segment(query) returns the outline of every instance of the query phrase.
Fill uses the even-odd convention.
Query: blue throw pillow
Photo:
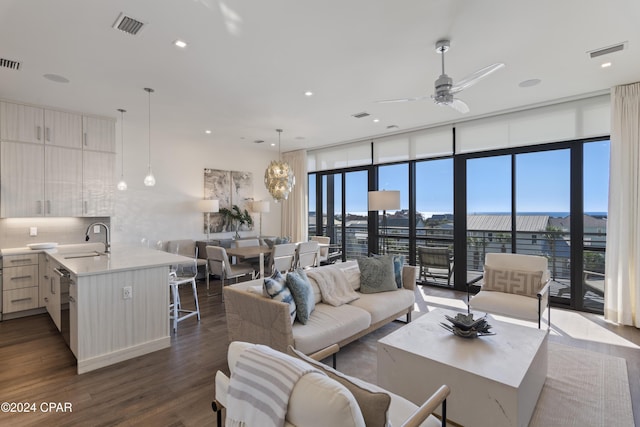
[[[264,290],[266,294],[274,300],[284,302],[289,304],[289,310],[291,325],[295,321],[296,315],[296,305],[292,295],[285,282],[285,276],[284,278],[278,270],[273,275],[264,279]]]
[[[315,302],[313,289],[303,268],[296,268],[293,272],[289,272],[286,277],[286,284],[293,296],[296,305],[297,313],[297,318],[300,323],[306,324],[311,314],[315,308]]]

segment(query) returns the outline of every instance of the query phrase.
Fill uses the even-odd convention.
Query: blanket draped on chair
[[[358,299],[359,295],[355,292],[349,283],[343,271],[335,266],[327,266],[327,267],[311,269],[305,271],[309,279],[315,281],[318,286],[322,297],[322,301],[333,306],[339,306]]]
[[[290,396],[295,385],[302,376],[308,373],[314,373],[325,374],[301,360],[292,357],[262,345],[257,345],[244,351],[239,357],[231,376],[228,391],[227,412],[225,425],[229,427],[251,427],[255,426],[266,427],[274,426],[283,427]]]

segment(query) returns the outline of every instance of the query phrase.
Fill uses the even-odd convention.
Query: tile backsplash
[[[93,222],[103,222],[110,225],[110,217],[84,218],[67,217],[69,218],[4,218],[0,219],[0,249],[23,247],[30,243],[55,242],[61,244],[84,243],[86,229]],[[103,228],[100,235],[94,238],[92,233],[92,241],[104,241]],[[37,228],[37,236],[30,236],[31,227]]]

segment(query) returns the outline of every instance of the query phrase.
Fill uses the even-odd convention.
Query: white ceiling
[[[143,87],[152,87],[153,132],[209,144],[242,144],[254,146],[253,140],[277,141],[276,128],[283,128],[282,151],[322,146],[387,134],[389,124],[405,130],[606,90],[613,86],[640,80],[640,0],[629,0],[268,0],[0,0],[0,57],[22,62],[21,70],[0,69],[0,98],[58,107],[69,110],[118,117],[117,108],[127,108],[126,122],[147,126],[147,95]],[[446,57],[446,71],[455,81],[489,64],[502,61],[507,66],[459,95],[472,111],[463,116],[451,109],[434,105],[430,100],[398,104],[376,104],[375,100],[430,95],[440,70],[440,56],[433,50],[436,40],[450,37],[452,46]],[[111,27],[121,12],[147,23],[136,37]],[[592,60],[588,51],[627,41],[626,50]],[[58,74],[71,82],[58,84],[42,77],[46,74]],[[521,89],[518,84],[527,79],[542,79],[538,86]],[[171,43],[179,38],[190,44],[183,51]],[[372,116],[358,120],[350,115],[365,111]],[[599,67],[605,60],[613,63],[608,69]],[[303,95],[308,89],[315,93],[311,98]]]

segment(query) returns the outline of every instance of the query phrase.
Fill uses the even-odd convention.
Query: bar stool
[[[199,322],[200,320],[200,314],[196,283],[196,277],[198,272],[197,267],[197,261],[195,258],[192,264],[176,266],[176,270],[172,269],[169,274],[169,285],[171,293],[171,300],[169,306],[170,314],[170,318],[173,322],[173,331],[177,333],[177,323],[196,315]],[[195,310],[182,309],[179,292],[179,285],[191,283],[195,305]]]

